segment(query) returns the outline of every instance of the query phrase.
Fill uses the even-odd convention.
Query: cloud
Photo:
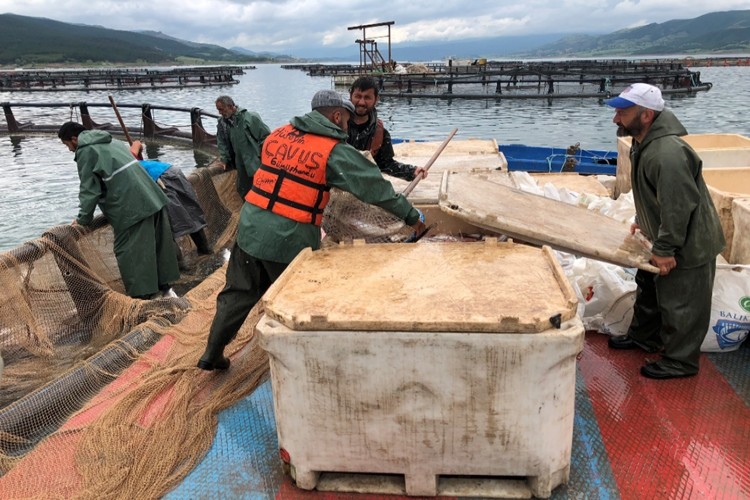
[[[356,52],[355,40],[363,34],[348,27],[395,20],[391,30],[391,42],[439,42],[471,38],[519,35],[577,33],[606,33],[650,23],[690,18],[711,12],[750,8],[748,0],[605,0],[594,2],[587,0],[484,0],[472,1],[441,0],[381,0],[375,4],[365,2],[343,7],[339,0],[180,0],[139,1],[127,2],[108,0],[68,0],[64,6],[51,0],[0,0],[0,12],[48,18],[64,22],[94,25],[123,30],[153,30],[181,39],[230,47],[239,46],[250,50],[292,53],[295,49],[321,47],[350,47]],[[382,32],[374,29],[366,31],[368,37],[377,36],[378,44],[385,44],[386,28]]]

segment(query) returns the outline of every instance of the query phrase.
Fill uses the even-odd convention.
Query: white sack
[[[750,266],[746,265],[717,264],[712,299],[711,314],[708,331],[701,347],[702,352],[726,352],[733,351],[739,348],[750,332]]]

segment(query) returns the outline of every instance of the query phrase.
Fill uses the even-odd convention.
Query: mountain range
[[[157,32],[138,32],[108,29],[104,27],[64,23],[48,19],[3,13],[0,17],[0,64],[32,65],[106,63],[117,64],[198,64],[203,62],[240,63],[260,61],[264,59],[238,53],[216,45],[195,43],[177,39]]]
[[[588,56],[632,56],[721,53],[750,53],[750,10],[740,10],[710,13],[692,19],[682,20],[673,20],[662,23],[654,23],[635,28],[622,30],[600,36],[580,35],[566,36],[554,42],[526,52],[525,55],[533,57]]]
[[[283,62],[301,59],[312,60],[357,60],[358,54],[356,44],[343,48],[314,48],[302,49],[285,54],[252,51],[248,48],[233,47],[229,49],[216,45],[181,40],[159,32],[111,30],[104,27],[63,23],[49,19],[6,14],[0,14],[0,65],[32,66],[76,64],[177,64]],[[450,58],[510,58],[603,57],[727,53],[741,54],[750,52],[750,9],[711,13],[689,20],[674,20],[603,34],[582,34],[574,35],[550,34],[469,39],[446,42],[409,42],[390,45],[392,57],[398,61],[426,61]]]

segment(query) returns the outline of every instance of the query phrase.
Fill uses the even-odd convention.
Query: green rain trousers
[[[127,296],[146,298],[161,290],[166,289],[180,278],[180,273],[176,258],[176,251],[167,213],[166,207],[162,207],[160,211],[123,230],[115,232],[114,251]]]
[[[716,264],[713,260],[701,266],[687,269],[674,268],[667,276],[661,276],[639,269],[635,279],[638,286],[632,321],[627,334],[636,341],[650,348],[657,350],[663,347],[661,364],[685,373],[693,374],[698,372],[700,347],[707,332],[710,320],[712,293]]]

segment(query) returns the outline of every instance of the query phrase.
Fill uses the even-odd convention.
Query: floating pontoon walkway
[[[224,85],[230,85],[238,83],[233,76],[244,74],[243,66],[207,66],[165,69],[89,69],[67,70],[26,70],[0,71],[0,91],[31,91],[112,90],[154,88],[164,89],[169,88],[196,87]]]

